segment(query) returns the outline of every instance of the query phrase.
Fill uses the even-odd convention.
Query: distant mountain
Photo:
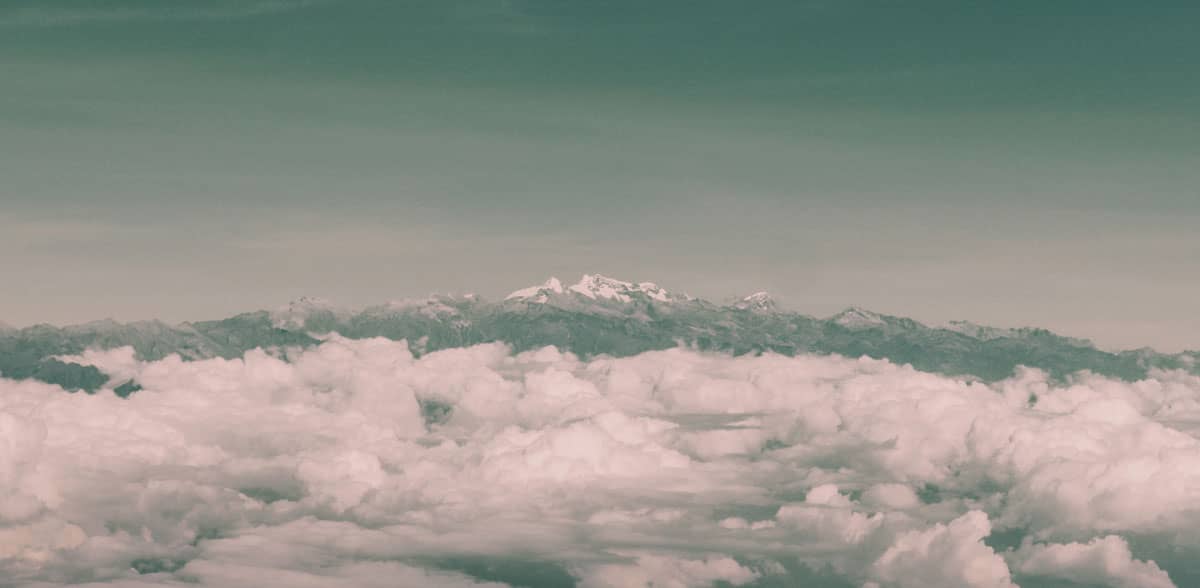
[[[960,322],[934,328],[912,320],[853,307],[823,319],[781,309],[767,292],[759,292],[723,305],[671,292],[651,282],[632,283],[597,275],[587,275],[570,287],[553,278],[494,302],[468,295],[398,301],[353,311],[317,299],[303,298],[277,310],[245,313],[224,319],[171,325],[158,321],[126,323],[103,321],[65,327],[38,325],[22,329],[0,328],[0,374],[11,379],[32,378],[90,392],[106,385],[119,385],[123,394],[138,390],[136,382],[110,382],[96,369],[54,359],[93,348],[133,347],[142,359],[154,360],[176,353],[185,359],[239,356],[253,348],[276,349],[317,345],[321,334],[335,332],[350,338],[383,337],[407,341],[416,353],[502,340],[519,351],[553,345],[586,357],[601,354],[622,356],[683,345],[738,354],[768,352],[787,354],[811,353],[884,358],[925,371],[992,381],[1008,377],[1021,365],[1042,369],[1058,379],[1082,370],[1127,380],[1144,378],[1151,368],[1181,369],[1200,374],[1200,352],[1165,354],[1144,349],[1112,353],[1098,349],[1090,342],[1034,328],[1002,329]]]
[[[757,312],[772,313],[778,311],[778,306],[773,298],[768,292],[760,291],[745,297],[733,303],[731,307],[738,310],[747,310]]]

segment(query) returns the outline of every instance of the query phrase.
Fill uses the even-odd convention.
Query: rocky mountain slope
[[[319,344],[321,334],[335,332],[350,338],[382,337],[408,341],[415,353],[495,341],[507,342],[519,351],[553,345],[583,356],[602,354],[621,356],[682,345],[737,354],[767,352],[787,354],[811,353],[884,358],[922,370],[991,381],[1010,376],[1019,365],[1039,368],[1060,379],[1082,369],[1126,380],[1142,379],[1151,369],[1182,369],[1200,374],[1200,352],[1165,354],[1146,349],[1117,352],[1103,351],[1085,340],[1061,336],[1038,328],[1002,329],[960,322],[934,328],[909,319],[853,308],[823,319],[781,309],[767,293],[759,292],[724,305],[670,292],[651,282],[632,283],[597,275],[587,275],[569,287],[556,279],[514,292],[502,301],[488,301],[473,295],[445,296],[395,302],[352,311],[315,299],[300,299],[278,310],[243,313],[226,319],[172,325],[157,321],[126,323],[103,321],[64,327],[41,325],[20,329],[0,328],[0,374],[11,379],[33,378],[77,390],[93,391],[107,384],[124,394],[137,390],[136,382],[110,382],[96,369],[56,359],[92,348],[132,346],[143,359],[158,359],[174,353],[186,359],[239,356],[253,348],[276,349]]]

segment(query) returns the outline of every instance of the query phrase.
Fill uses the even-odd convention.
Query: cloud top
[[[1185,586],[1188,557],[1200,555],[1196,508],[1200,483],[1200,377],[1164,371],[1134,384],[1081,374],[1063,386],[1030,369],[993,386],[926,373],[884,361],[837,357],[732,356],[679,349],[585,360],[550,347],[516,354],[500,343],[449,349],[415,357],[402,341],[332,337],[315,348],[272,353],[256,350],[234,359],[139,361],[129,349],[93,352],[69,359],[98,367],[117,383],[133,379],[144,389],[123,400],[109,390],[86,396],[37,382],[0,380],[0,575],[22,585],[199,586],[571,586],[751,586],[783,581],[811,585],[1003,587],[1065,581],[1110,586]]]

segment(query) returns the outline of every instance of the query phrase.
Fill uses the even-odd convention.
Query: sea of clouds
[[[835,357],[731,356],[680,349],[585,361],[552,348],[518,354],[497,343],[414,356],[404,342],[332,338],[312,350],[250,352],[240,359],[138,361],[130,348],[84,354],[71,360],[100,367],[117,384],[134,378],[144,389],[123,400],[107,390],[91,396],[36,382],[0,380],[0,586],[203,586],[224,587],[459,586],[608,587],[762,586],[964,588],[1101,586],[1154,588],[1200,584],[1200,378],[1171,371],[1134,384],[1083,374],[1061,385],[1030,369],[993,385],[925,373],[884,361]]]

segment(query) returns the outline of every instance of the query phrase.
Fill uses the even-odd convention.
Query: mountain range
[[[764,291],[722,304],[668,291],[652,282],[633,283],[597,275],[585,275],[570,287],[553,278],[493,302],[471,294],[398,301],[357,310],[343,309],[320,299],[302,298],[282,308],[243,313],[225,319],[169,324],[157,320],[123,323],[107,320],[62,327],[39,325],[18,329],[0,324],[0,376],[15,379],[31,378],[90,393],[108,385],[124,396],[139,389],[136,382],[112,382],[95,368],[62,361],[59,357],[96,349],[132,346],[142,360],[156,360],[175,353],[187,360],[217,357],[234,358],[255,347],[270,350],[318,345],[324,334],[334,332],[349,338],[381,337],[407,341],[415,354],[500,340],[520,351],[551,345],[587,357],[601,354],[619,356],[680,346],[738,354],[769,352],[791,355],[806,353],[883,358],[924,371],[991,381],[1007,378],[1021,365],[1041,369],[1057,380],[1083,370],[1125,380],[1143,379],[1152,369],[1179,369],[1200,374],[1200,350],[1167,355],[1147,348],[1116,352],[1101,350],[1087,340],[1062,336],[1040,328],[994,328],[961,321],[930,327],[914,320],[853,307],[823,319],[783,309]]]

